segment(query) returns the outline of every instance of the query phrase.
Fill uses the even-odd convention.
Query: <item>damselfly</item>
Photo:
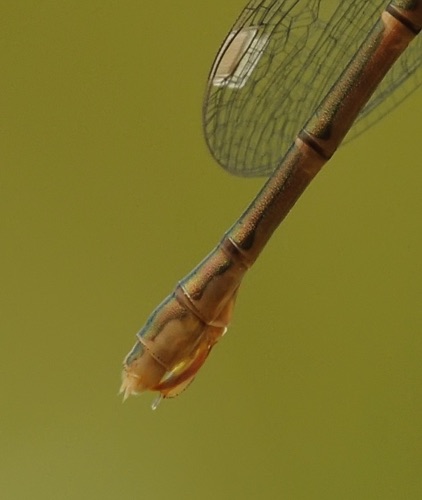
[[[137,342],[125,360],[121,391],[125,396],[147,390],[159,392],[154,408],[161,398],[175,397],[192,381],[213,346],[227,330],[242,277],[255,261],[270,237],[310,182],[334,152],[356,120],[352,135],[360,132],[379,118],[421,84],[422,46],[420,38],[408,45],[420,31],[422,24],[422,0],[395,0],[384,9],[381,0],[339,1],[335,10],[325,22],[320,12],[325,3],[319,0],[252,0],[243,11],[219,51],[210,74],[204,104],[204,128],[206,140],[213,155],[222,166],[233,173],[244,176],[272,175],[247,209],[225,235],[219,244],[175,289],[152,314],[137,336]]]

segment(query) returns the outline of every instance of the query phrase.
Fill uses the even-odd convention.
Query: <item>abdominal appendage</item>
[[[124,361],[124,368],[120,392],[124,394],[124,399],[131,395],[146,391],[154,391],[159,393],[159,399],[174,397],[181,393],[193,380],[215,344],[225,333],[230,322],[239,286],[248,266],[235,244],[225,236],[219,245],[186,277],[177,285],[175,290],[153,312],[145,325],[137,335],[137,342]]]
[[[222,337],[227,329],[236,296],[237,289],[229,296],[222,298],[223,304],[217,316],[211,321],[206,322],[191,308],[186,305],[186,300],[180,300],[180,284],[175,292],[168,297],[153,313],[145,326],[137,335],[138,340],[132,350],[125,359],[122,384],[120,390],[124,395],[124,400],[130,395],[149,390],[159,392],[161,398],[168,398],[177,396],[191,383],[199,369],[205,361],[214,344]]]

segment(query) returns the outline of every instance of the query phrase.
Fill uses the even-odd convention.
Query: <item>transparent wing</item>
[[[203,116],[204,133],[211,153],[222,167],[234,174],[242,176],[270,175],[300,130],[357,50],[385,7],[387,0],[355,0],[351,2],[337,1],[331,10],[328,3],[321,0],[251,0],[243,11],[220,49],[210,73],[204,101]],[[388,74],[358,118],[347,139],[351,139],[380,119],[422,83],[422,38],[418,37]]]

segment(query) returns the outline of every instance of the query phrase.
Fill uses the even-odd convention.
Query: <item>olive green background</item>
[[[201,102],[207,73],[217,49],[244,4],[244,0],[182,1],[60,1],[6,2],[1,14],[0,141],[0,277],[0,353],[1,357],[0,496],[9,499],[281,499],[422,499],[422,388],[421,228],[420,91],[364,135],[343,147],[311,186],[279,230],[243,284],[229,332],[217,346],[192,386],[178,398],[164,403],[153,413],[150,408],[152,393],[121,403],[118,393],[122,360],[147,316],[181,278],[209,252],[264,182],[231,177],[215,165],[204,144],[201,126]]]

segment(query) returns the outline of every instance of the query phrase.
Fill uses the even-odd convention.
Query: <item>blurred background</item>
[[[201,106],[206,76],[218,48],[246,0],[162,2],[116,1],[28,1],[3,4],[1,20],[0,210],[0,349],[1,361],[0,482],[3,499],[117,499],[121,498],[178,499],[284,498],[289,499],[418,499],[422,497],[422,422],[421,193],[422,170],[416,142],[420,140],[421,90],[365,134],[340,149],[293,210],[242,285],[230,331],[216,347],[192,386],[177,399],[163,402],[157,411],[151,411],[152,393],[129,399],[123,406],[118,395],[122,360],[134,342],[136,333],[158,302],[211,250],[263,183],[263,179],[232,178],[211,159],[202,137]]]

